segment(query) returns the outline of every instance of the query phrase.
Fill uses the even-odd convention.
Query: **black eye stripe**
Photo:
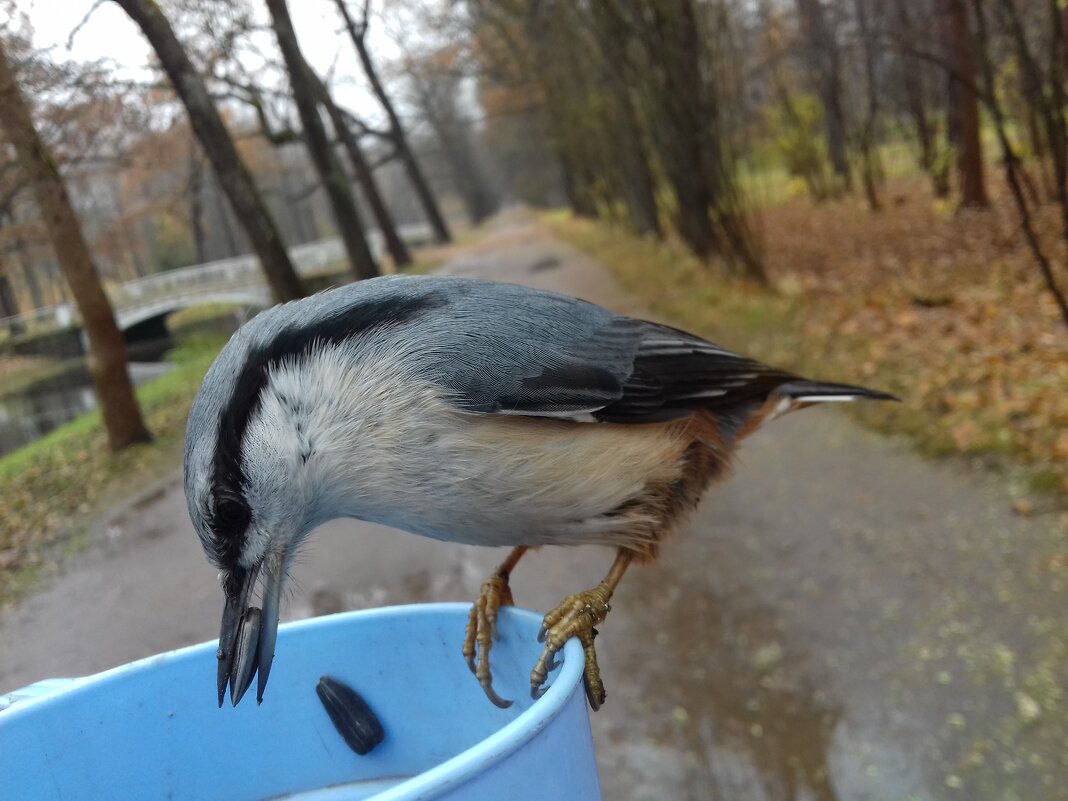
[[[224,564],[236,563],[236,559],[239,554],[240,544],[244,541],[246,532],[251,521],[251,509],[242,497],[223,487],[216,487],[212,495],[212,507],[210,511],[210,524],[214,539],[215,552]]]
[[[250,349],[236,377],[230,398],[221,410],[212,468],[214,485],[211,515],[215,551],[223,565],[237,565],[252,515],[243,497],[246,479],[242,448],[248,426],[260,407],[262,389],[266,384],[270,368],[288,358],[298,357],[319,343],[337,343],[371,329],[402,324],[425,310],[445,305],[446,299],[438,293],[424,296],[361,300],[325,318],[303,325],[294,325],[277,332],[272,339]],[[238,525],[224,525],[218,501],[224,497],[245,505],[246,519],[236,518]]]

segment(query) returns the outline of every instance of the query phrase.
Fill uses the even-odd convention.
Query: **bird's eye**
[[[250,517],[250,511],[244,503],[237,499],[225,496],[217,499],[215,505],[215,519],[218,524],[229,529],[243,529],[248,524]]]

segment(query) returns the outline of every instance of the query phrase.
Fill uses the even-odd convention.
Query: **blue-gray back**
[[[375,330],[375,341],[402,349],[413,373],[440,385],[456,405],[465,411],[587,418],[618,422],[651,422],[676,418],[702,407],[724,407],[765,396],[793,376],[742,357],[682,331],[620,315],[575,298],[516,285],[459,277],[391,276],[359,282],[270,309],[255,318],[236,334],[209,373],[212,392],[237,393],[252,363],[266,368],[273,361],[302,352],[317,341],[343,341]],[[190,423],[203,405],[199,396]]]

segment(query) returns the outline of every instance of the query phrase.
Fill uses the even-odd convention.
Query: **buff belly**
[[[493,415],[454,414],[448,430],[411,446],[433,450],[434,457],[416,462],[430,467],[397,479],[395,485],[411,489],[380,522],[436,538],[481,545],[600,544],[631,548],[643,556],[654,556],[657,544],[682,513],[692,508],[722,463],[714,441],[696,418],[666,423],[634,425],[574,422]],[[423,495],[436,499],[433,504],[422,504]]]

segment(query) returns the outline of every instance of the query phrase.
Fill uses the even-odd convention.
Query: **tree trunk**
[[[705,162],[717,156],[705,150],[705,125],[702,78],[700,72],[700,47],[699,34],[691,0],[676,4],[652,4],[646,35],[646,47],[652,59],[661,58],[663,86],[656,93],[658,112],[654,131],[663,164],[676,199],[678,232],[697,256],[707,257],[719,249],[710,214],[714,203],[714,196],[708,180],[713,172]]]
[[[876,60],[877,43],[873,27],[878,21],[869,18],[865,0],[854,0],[854,6],[864,54],[866,89],[868,101],[864,123],[860,133],[859,143],[862,159],[862,182],[870,210],[874,212],[882,209],[878,194],[878,185],[881,181],[882,171],[878,155],[876,138],[879,111]]]
[[[22,267],[24,278],[29,289],[34,308],[41,308],[44,304],[44,300],[39,280],[35,271],[35,266],[27,263],[23,260]]]
[[[456,93],[459,88],[453,77],[423,76],[413,76],[417,87],[417,101],[424,116],[436,135],[470,219],[476,225],[497,211],[499,205],[495,193],[486,181],[456,107]]]
[[[941,199],[950,195],[950,168],[944,155],[948,144],[937,120],[932,121],[927,112],[927,94],[925,90],[924,70],[920,61],[915,55],[912,44],[919,36],[926,42],[929,34],[914,27],[909,11],[911,0],[896,0],[897,39],[901,43],[900,58],[907,110],[913,121],[920,149],[920,166],[930,177],[935,195]]]
[[[188,185],[190,225],[193,236],[197,263],[202,264],[208,261],[206,254],[206,242],[203,217],[203,173],[196,142],[192,140],[190,144]]]
[[[258,257],[276,300],[281,301],[296,299],[304,295],[304,289],[294,269],[276,225],[210,98],[206,88],[159,7],[153,0],[114,0],[141,29],[155,52],[173,87],[185,106],[193,129],[218,178],[219,184],[226,194]]]
[[[1065,122],[1065,102],[1060,51],[1063,45],[1064,32],[1061,13],[1055,2],[1050,4],[1050,26],[1051,34],[1047,62],[1049,66],[1048,78],[1044,76],[1028,41],[1028,36],[1015,3],[1002,0],[998,3],[1002,19],[1015,45],[1017,61],[1023,81],[1024,95],[1031,118],[1037,113],[1042,122],[1053,168],[1054,195],[1062,209],[1062,229],[1068,242],[1068,129]]]
[[[34,309],[42,308],[45,304],[45,300],[36,270],[38,266],[30,262],[23,251],[25,244],[21,236],[17,235],[13,241],[8,241],[5,245],[4,259],[9,262],[16,262],[21,271],[23,278],[30,293],[31,302]],[[17,223],[17,219],[12,206],[0,210],[0,228],[5,222],[14,227]]]
[[[843,108],[839,50],[837,41],[827,22],[820,0],[797,0],[802,33],[805,40],[808,62],[824,111],[829,159],[844,188],[849,188],[851,181],[850,171],[846,147],[846,126]]]
[[[0,124],[5,130],[25,181],[31,188],[54,251],[78,307],[89,343],[89,370],[94,383],[110,447],[114,451],[151,439],[142,417],[127,370],[125,343],[116,323],[111,305],[104,291],[56,164],[34,129],[29,110],[19,90],[3,44],[0,39]]]
[[[418,196],[428,221],[434,230],[436,240],[440,243],[451,242],[451,235],[434,197],[411,150],[402,125],[391,101],[382,84],[365,43],[366,19],[362,28],[358,29],[351,17],[344,0],[334,0],[359,57],[364,71],[376,97],[388,116],[390,124],[390,136],[401,158],[411,182]]]
[[[933,154],[931,130],[927,116],[922,77],[916,58],[903,47],[900,54],[902,80],[908,113],[912,118],[920,148],[920,167],[929,174],[933,165]],[[908,42],[915,34],[913,30],[908,8],[909,0],[896,0],[897,24],[897,38],[902,42]]]
[[[968,12],[963,0],[938,0],[944,38],[953,69],[951,99],[956,127],[957,163],[961,192],[961,208],[987,208],[989,204],[984,181],[978,98],[974,89],[976,85],[976,72],[968,20]]]
[[[572,212],[575,216],[591,219],[597,217],[597,210],[582,174],[575,168],[574,161],[567,152],[565,147],[557,143],[554,149],[560,166],[562,180],[565,194]]]
[[[3,265],[0,265],[0,318],[9,317],[13,317],[19,313],[18,303],[9,278]],[[21,333],[21,325],[17,328],[13,326],[11,330],[16,335]]]
[[[1006,179],[1019,214],[1024,238],[1031,250],[1049,293],[1057,305],[1064,323],[1068,327],[1068,301],[1058,285],[1051,261],[1045,253],[1032,221],[1030,212],[1017,173],[1018,161],[1009,139],[1005,117],[1002,111],[996,90],[995,72],[989,51],[989,40],[982,0],[971,0],[976,21],[978,49],[987,98],[987,104],[1001,148]]]
[[[626,50],[631,32],[624,18],[612,3],[598,2],[591,4],[594,32],[600,45],[603,78],[609,88],[608,92],[617,128],[609,134],[615,145],[619,160],[618,171],[632,226],[637,233],[662,237],[653,179],[629,80],[633,75],[633,65],[627,61]]]
[[[300,50],[285,0],[266,0],[273,27],[289,74],[294,98],[303,125],[303,135],[307,148],[329,198],[339,233],[345,245],[353,272],[357,280],[375,277],[380,273],[367,243],[363,224],[349,187],[346,173],[328,139],[318,108],[317,81]]]
[[[620,167],[624,191],[632,224],[638,234],[650,234],[659,239],[663,237],[655,194],[654,183],[635,110],[629,95],[617,97],[622,123],[619,131]]]
[[[233,212],[226,197],[220,189],[219,182],[216,175],[214,180],[208,181],[211,195],[216,211],[216,220],[222,236],[222,249],[224,253],[223,258],[232,258],[241,254],[242,250],[232,217]]]
[[[373,174],[343,114],[334,101],[324,82],[316,75],[312,75],[320,101],[326,109],[336,133],[347,153],[357,180],[370,207],[395,265],[401,267],[411,264],[412,259],[407,247],[398,232],[392,216],[379,190]]]

